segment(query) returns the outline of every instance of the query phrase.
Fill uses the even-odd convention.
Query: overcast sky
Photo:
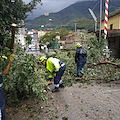
[[[85,0],[41,0],[43,4],[42,7],[40,4],[36,6],[38,7],[35,7],[38,9],[33,10],[33,13],[31,14],[29,14],[28,18],[31,19],[36,18],[34,17],[39,17],[39,16],[44,14],[45,13],[52,13],[57,12],[63,9],[76,2],[81,1],[85,1]],[[27,3],[31,1],[32,0],[22,0],[26,3]],[[91,0],[87,0],[86,1],[90,1]]]

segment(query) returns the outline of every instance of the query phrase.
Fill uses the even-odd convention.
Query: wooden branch
[[[79,77],[75,77],[77,78],[65,78],[68,80],[87,80],[87,79],[80,77],[82,78]]]
[[[91,67],[103,64],[109,64],[113,65],[118,68],[120,68],[120,64],[113,63],[109,61],[104,61],[102,62],[94,63],[87,65],[88,68],[92,68]]]

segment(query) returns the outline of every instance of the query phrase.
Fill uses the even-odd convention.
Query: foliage
[[[61,40],[63,40],[64,37],[70,33],[71,33],[73,32],[67,29],[63,26],[62,28],[62,26],[56,30],[56,35],[59,35]]]
[[[10,50],[8,47],[4,47],[4,48],[3,52],[1,49],[0,56],[0,75],[2,75],[4,70],[8,64],[9,60]],[[6,56],[7,58],[8,59],[3,59],[2,56]]]
[[[57,35],[60,36],[60,40],[63,40],[64,37],[69,34],[70,31],[65,28],[62,28],[62,27],[54,31],[49,32],[51,33],[46,33],[45,35],[41,37],[39,42],[42,43],[46,44],[44,43],[48,42],[52,42],[52,41]]]
[[[105,65],[101,65],[95,66],[91,68],[87,68],[87,65],[86,65],[84,70],[85,72],[85,76],[86,78],[91,80],[92,79],[97,80],[95,81],[100,80],[101,80],[105,82],[108,82],[112,80],[118,80],[120,75],[120,69],[108,64],[103,64]],[[103,49],[105,49],[106,44],[106,40],[102,38],[99,42],[97,41],[96,37],[90,37],[90,40],[89,40],[87,52],[88,52],[87,63],[88,64],[100,62],[106,61],[106,59],[104,55],[103,54]],[[109,60],[110,61],[114,63],[119,63],[120,61],[119,61],[116,59],[111,57]]]
[[[2,57],[5,57],[0,55],[0,61],[1,65],[0,66],[0,75],[2,75],[5,68],[6,68],[8,61],[9,60]]]
[[[99,42],[95,36],[91,36],[89,40],[88,46],[87,50],[88,48],[88,58],[87,56],[88,63],[99,62],[97,61],[102,61],[106,58],[103,56],[103,49],[105,49],[106,44],[106,40],[102,38]]]
[[[16,55],[16,57],[14,61],[12,62],[10,70],[8,74],[9,75],[4,76],[4,87],[6,100],[8,104],[10,104],[14,102],[18,102],[23,98],[28,98],[30,96],[35,95],[39,97],[40,99],[45,100],[46,98],[45,93],[44,95],[43,91],[46,87],[47,83],[46,84],[45,73],[46,75],[45,71],[42,70],[42,66],[41,69],[37,64],[37,60],[34,55],[25,54],[23,50],[18,47],[18,48],[15,53]]]
[[[7,76],[3,76],[4,78],[4,87],[6,100],[8,104],[10,104],[14,102],[18,102],[23,98],[27,98],[30,96],[35,95],[39,97],[40,99],[45,100],[46,98],[45,93],[44,95],[43,90],[47,89],[46,84],[47,86],[46,79],[46,73],[45,69],[41,66],[37,66],[37,60],[33,55],[29,55],[25,53],[22,49],[18,47],[18,48],[15,52],[16,56],[15,60],[12,62],[10,70]],[[19,24],[22,20],[26,18],[26,12],[31,11],[36,5],[36,3],[42,1],[40,0],[34,0],[26,5],[21,1],[23,0],[17,0],[13,3],[8,0],[1,0],[0,3],[0,42],[4,48],[4,49],[0,54],[0,56],[5,55],[9,58],[5,61],[0,57],[0,61],[2,64],[2,68],[4,68],[7,66],[9,59],[10,51],[9,49],[11,38],[9,33],[11,32],[11,25],[12,23],[16,23],[20,28]],[[104,61],[105,59],[103,55],[102,51],[105,47],[105,41],[103,38],[99,43],[95,37],[91,37],[89,41],[87,50],[88,52],[87,63],[85,67],[84,72],[85,73],[84,77],[91,80],[92,79],[101,79],[106,82],[108,82],[111,80],[117,80],[120,75],[120,70],[116,68],[115,68],[111,65],[104,65],[96,66],[92,68],[87,68],[87,64],[89,64],[95,62]],[[52,55],[48,54],[47,57],[51,56],[56,57],[63,61],[66,65],[67,67],[64,76],[64,81],[67,83],[65,84],[69,83],[69,85],[73,83],[73,81],[69,81],[68,82],[68,78],[73,78],[74,81],[74,79],[76,72],[76,67],[74,61],[75,50],[65,51],[61,51],[57,50],[56,49],[55,54]],[[64,29],[60,29],[57,34],[53,31],[51,34],[47,34],[43,37],[43,41],[47,43],[50,39],[51,41],[51,35],[53,39],[58,33],[62,38],[69,33]],[[86,20],[82,20],[78,26],[78,28],[84,28],[85,24],[89,29],[91,24],[87,24],[87,25],[83,22]],[[119,63],[120,61],[111,58],[110,61]],[[86,19],[87,23],[90,23],[87,21]]]
[[[94,21],[89,19],[87,19],[83,18],[85,19],[81,19],[74,21],[70,22],[69,24],[77,23],[76,27],[78,28],[76,29],[84,29],[88,31],[89,33],[94,31]]]
[[[31,44],[32,37],[29,35],[26,37],[26,42],[27,44]]]
[[[86,66],[92,63],[94,63],[106,61],[106,59],[104,55],[103,54],[103,49],[105,49],[106,43],[106,42],[102,37],[101,41],[98,42],[96,37],[92,36],[90,36],[87,47],[84,48],[87,50],[88,55],[87,60],[87,64],[85,66],[84,70],[81,71],[85,73],[84,74],[83,79],[90,80],[96,80],[96,83],[98,80],[102,80],[104,82],[109,82],[115,80],[119,80],[120,73],[120,69],[115,67],[112,65],[108,64],[100,65],[89,68]],[[66,69],[64,76],[64,81],[67,85],[71,85],[76,82],[75,81],[76,70],[76,66],[74,60],[75,54],[75,50],[71,50],[65,51],[54,50],[55,54],[51,55],[50,54],[46,54],[47,57],[51,57],[49,56],[55,57],[61,60],[65,63],[67,68]],[[110,58],[109,61],[119,64],[120,62],[120,60],[118,60],[114,58]],[[70,77],[73,80],[69,80]],[[83,46],[87,46],[85,45],[83,44]]]
[[[50,33],[46,33],[44,36],[40,37],[40,41],[38,42],[46,44],[46,42],[51,42],[51,41],[55,35],[54,36],[54,32],[51,31]]]
[[[11,66],[10,70],[7,76],[4,76],[4,84],[5,96],[8,104],[9,103],[10,104],[14,102],[20,102],[18,101],[22,98],[27,98],[30,96],[35,95],[42,99],[43,100],[47,99],[46,98],[45,93],[44,95],[43,90],[47,89],[46,84],[47,86],[46,80],[47,78],[46,77],[47,75],[46,70],[42,65],[38,65],[37,62],[38,60],[34,57],[36,56],[25,54],[25,53],[21,48],[17,47],[18,49],[15,51],[16,57]],[[87,65],[92,63],[101,61],[105,61],[105,59],[103,55],[102,50],[105,46],[105,41],[104,39],[100,39],[102,40],[98,42],[96,38],[91,36],[88,42],[88,46],[86,48],[88,53],[87,62],[84,69],[84,75],[83,79],[91,80],[93,79],[97,81],[99,79],[105,81],[103,82],[108,82],[112,80],[118,80],[120,75],[120,70],[116,68],[111,65],[105,64],[107,65],[101,65],[90,68],[87,68]],[[64,76],[64,83],[69,86],[75,83],[76,67],[74,60],[76,50],[61,51],[56,49],[54,50],[55,54],[46,53],[46,58],[51,57],[49,56],[55,57],[63,61],[66,65],[66,70]],[[112,58],[109,61],[119,63],[120,61]],[[72,80],[69,80],[69,78],[72,78]]]
[[[104,82],[108,82],[112,80],[118,80],[120,75],[120,69],[113,66],[114,65],[105,64],[103,65],[95,66],[91,68],[86,68],[86,77],[90,79],[99,80],[103,80]],[[95,37],[91,37],[89,43],[88,43],[89,45],[87,62],[88,64],[93,63],[101,62],[106,61],[106,59],[104,55],[103,54],[103,49],[105,49],[106,43],[105,39],[102,38],[98,43],[97,39]],[[110,57],[109,61],[110,61],[114,63],[119,63],[120,61],[120,60],[118,60],[114,58]]]
[[[26,4],[21,0],[0,0],[0,43],[3,43],[4,39],[5,36],[7,35],[11,36],[10,35],[12,28],[11,26],[13,22],[14,23],[17,24],[18,29],[20,26],[21,28],[21,24],[20,24],[22,21],[23,20],[27,17],[26,13],[28,12],[32,12],[32,11],[38,3],[41,3],[41,0],[33,0],[27,4]]]
[[[15,50],[16,59],[12,62],[11,67],[9,72],[7,76],[3,76],[4,80],[4,86],[5,94],[7,98],[6,101],[10,104],[14,102],[18,102],[21,98],[25,98],[31,96],[31,95],[35,95],[39,97],[44,100],[45,100],[45,95],[42,91],[44,90],[46,86],[46,82],[43,74],[46,74],[40,69],[38,69],[37,62],[36,58],[33,56],[25,54],[25,52],[19,47]],[[15,28],[20,28],[22,24],[21,25],[22,20],[23,20],[27,17],[26,13],[28,12],[32,12],[32,11],[38,3],[42,4],[41,1],[42,0],[32,0],[27,4],[26,4],[21,0],[0,0],[0,45],[2,46],[2,50],[0,51],[0,60],[1,68],[0,73],[1,75],[3,71],[7,65],[9,60],[10,53],[11,37],[12,26],[10,25],[13,23],[17,24],[17,27]],[[8,59],[6,60],[2,59],[1,56],[4,56],[2,55],[7,56]]]

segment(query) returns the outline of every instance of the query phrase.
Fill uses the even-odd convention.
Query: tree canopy
[[[20,26],[21,20],[26,20],[24,19],[28,16],[27,15],[26,13],[28,12],[32,12],[32,11],[36,6],[37,4],[41,4],[42,6],[42,4],[41,0],[32,0],[28,3],[26,4],[21,0],[0,0],[0,42],[2,45],[4,38],[4,36],[9,34],[10,33],[12,28],[11,29],[11,24],[13,23],[17,24],[18,27],[22,27]]]

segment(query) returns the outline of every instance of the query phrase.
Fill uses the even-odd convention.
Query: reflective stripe
[[[0,108],[0,120],[2,120],[2,113]]]
[[[54,84],[55,87],[59,88],[59,84]]]
[[[61,66],[62,67],[66,64],[62,63]]]
[[[60,79],[59,84],[63,84],[62,79],[61,81]]]
[[[1,82],[0,87],[2,87],[3,83],[2,84]]]

